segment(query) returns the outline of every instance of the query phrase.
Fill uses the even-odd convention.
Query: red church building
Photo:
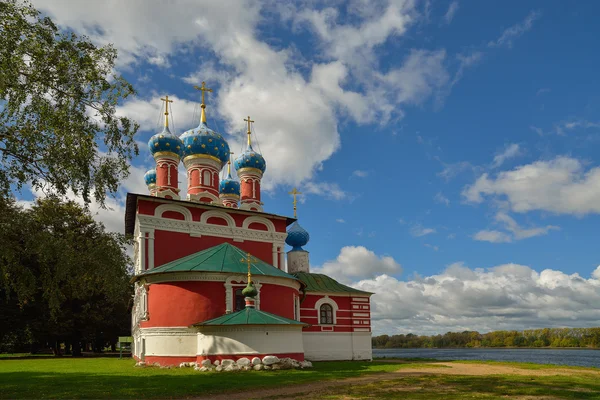
[[[262,155],[253,150],[251,140],[251,120],[248,116],[248,148],[233,161],[239,182],[232,177],[229,145],[222,135],[207,127],[203,84],[200,125],[178,136],[170,132],[166,111],[164,130],[150,138],[149,146],[157,168],[146,172],[145,179],[150,194],[127,194],[125,232],[134,236],[135,292],[132,316],[133,354],[136,359],[163,365],[177,365],[181,363],[272,355],[299,360],[368,360],[372,359],[371,344],[370,293],[348,287],[325,275],[310,273],[308,252],[302,248],[308,241],[309,235],[294,218],[264,212],[260,193],[262,177],[266,170],[266,163]],[[181,161],[187,172],[187,193],[180,193],[176,172]],[[218,179],[227,164],[227,177]],[[292,247],[285,260],[286,244]]]

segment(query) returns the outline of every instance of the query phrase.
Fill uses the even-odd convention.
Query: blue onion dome
[[[225,140],[222,135],[214,131],[207,126],[206,122],[201,122],[197,128],[190,129],[180,136],[183,143],[183,155],[184,159],[190,157],[199,156],[213,159],[220,162],[222,167],[226,164],[229,158],[230,149],[228,144]]]
[[[233,179],[229,172],[228,175],[225,179],[221,180],[219,187],[219,194],[230,194],[235,195],[239,197],[240,195],[240,183],[236,180]]]
[[[286,236],[285,242],[294,248],[291,250],[303,250],[302,247],[308,243],[310,237],[308,232],[303,228],[300,225],[296,220],[291,226],[287,233],[288,233],[287,238]]]
[[[234,164],[235,169],[238,170],[245,168],[254,168],[260,170],[263,174],[266,169],[266,162],[262,155],[254,151],[251,145],[248,145],[248,148],[239,156],[235,159]]]
[[[156,156],[162,154],[169,155],[181,158],[183,151],[183,144],[180,138],[170,132],[168,126],[165,126],[162,132],[158,133],[151,137],[148,143],[149,149],[153,156]]]
[[[144,176],[144,180],[147,186],[155,185],[156,183],[156,169],[151,169],[146,172]]]

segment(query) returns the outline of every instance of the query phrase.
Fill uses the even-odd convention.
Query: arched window
[[[333,324],[333,309],[331,305],[327,304],[323,304],[320,308],[320,324]]]
[[[212,186],[212,175],[210,171],[206,170],[203,173],[203,180],[202,184],[206,186]]]
[[[245,308],[245,297],[242,293],[242,288],[235,290],[235,311],[239,311]]]

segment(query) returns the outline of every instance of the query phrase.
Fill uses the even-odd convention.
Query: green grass
[[[448,368],[435,363],[418,360],[403,360],[402,364],[383,362],[326,362],[314,363],[314,369],[275,371],[249,371],[230,373],[201,373],[189,368],[178,369],[136,368],[132,359],[102,358],[10,359],[0,359],[0,399],[67,399],[98,398],[102,399],[167,398],[175,399],[205,396],[222,393],[258,390],[262,388],[275,388],[326,380],[335,380],[377,373],[386,373],[405,368]],[[571,376],[518,376],[514,375],[468,376],[439,375],[416,376],[412,375],[400,377],[392,375],[374,383],[359,383],[327,388],[317,393],[295,394],[292,397],[340,399],[344,398],[371,399],[401,398],[406,399],[457,399],[461,398],[494,399],[529,396],[557,399],[600,399],[600,380],[597,375],[581,373]],[[529,369],[555,368],[544,364],[539,368],[534,364],[482,362],[486,364],[507,365]]]
[[[537,370],[558,369],[581,370],[600,370],[600,368],[593,367],[571,366],[564,365],[544,364],[540,364],[525,362],[499,361],[491,361],[463,360],[454,360],[455,363],[476,364],[500,365],[517,367],[523,369]]]
[[[0,399],[9,399],[88,398],[124,399],[129,398],[181,398],[220,393],[227,391],[241,391],[245,389],[277,387],[323,380],[340,379],[372,373],[393,371],[399,368],[397,364],[370,362],[329,362],[315,363],[315,368],[302,370],[264,371],[249,371],[237,372],[232,380],[232,373],[202,373],[189,368],[162,369],[153,367],[147,368],[135,368],[132,359],[100,358],[62,358],[57,359],[12,360],[8,359],[0,360]],[[408,364],[412,366],[423,366],[420,364]]]
[[[381,381],[373,383],[352,385],[328,389],[316,395],[301,396],[306,399],[409,399],[425,399],[429,400],[442,399],[446,400],[463,399],[499,399],[522,398],[561,399],[575,399],[579,400],[600,399],[600,384],[597,377],[561,376],[545,376],[541,377],[508,375],[478,376],[462,376],[441,375],[437,376],[409,376],[398,379]]]

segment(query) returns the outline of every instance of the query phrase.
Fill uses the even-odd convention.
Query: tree
[[[3,324],[0,333],[4,337],[18,336],[29,337],[31,342],[48,343],[59,353],[58,343],[67,342],[73,344],[73,355],[80,353],[79,343],[100,341],[102,345],[106,342],[114,342],[119,335],[126,335],[129,331],[129,318],[128,307],[132,291],[129,274],[131,262],[125,251],[126,240],[122,235],[106,232],[103,225],[95,221],[88,210],[73,202],[62,202],[55,197],[38,200],[30,210],[23,210],[11,202],[0,201],[0,255],[0,311],[11,318],[10,324]]]
[[[128,176],[129,160],[139,152],[133,137],[139,127],[134,121],[116,115],[116,107],[121,100],[135,93],[133,87],[123,77],[115,75],[113,67],[118,52],[111,46],[97,47],[85,37],[78,37],[73,33],[61,33],[51,19],[43,16],[29,4],[16,0],[0,1],[0,191],[5,195],[30,183],[34,189],[41,189],[63,195],[70,190],[83,197],[86,203],[93,197],[103,205],[107,193],[116,193],[119,181]]]

